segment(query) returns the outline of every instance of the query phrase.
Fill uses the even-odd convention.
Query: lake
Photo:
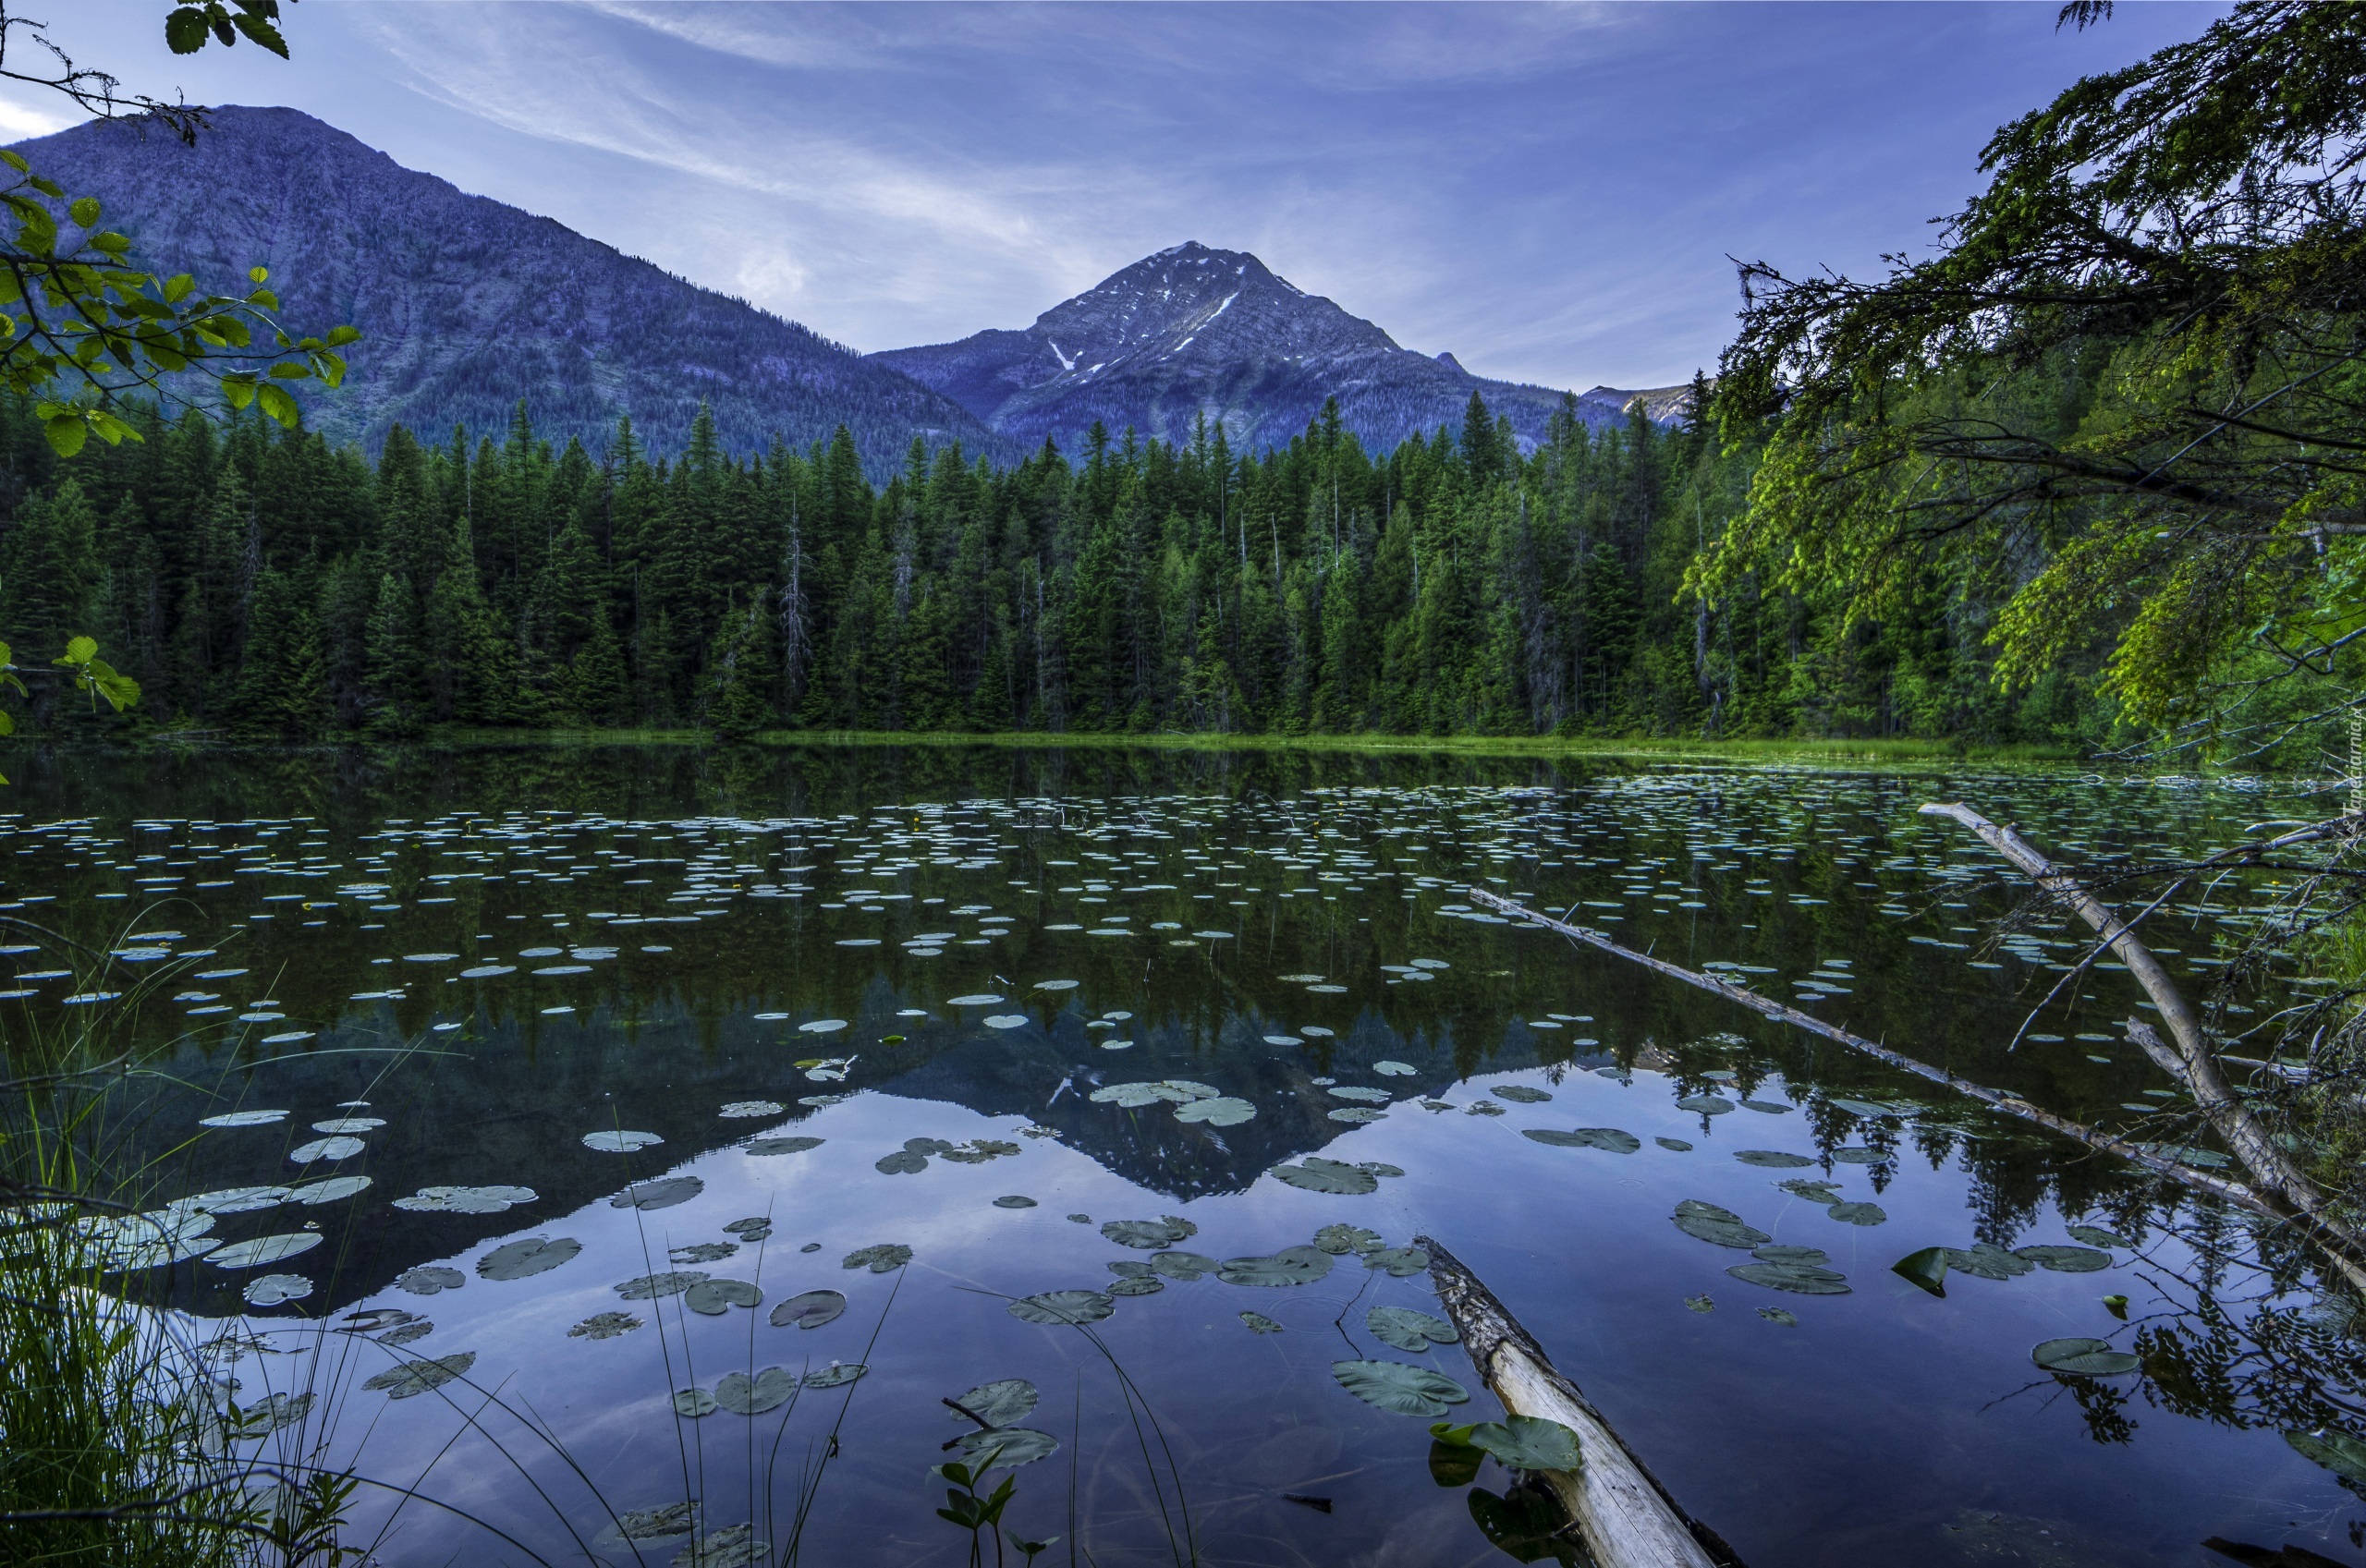
[[[235,1393],[255,1451],[358,1469],[353,1536],[383,1563],[641,1562],[968,1562],[970,1532],[937,1516],[945,1460],[1006,1461],[1009,1525],[1057,1563],[1454,1564],[1552,1559],[1499,1464],[1460,1475],[1427,1428],[1502,1415],[1445,1331],[1416,1235],[1447,1246],[1505,1301],[1680,1501],[1755,1568],[1835,1563],[2205,1564],[2211,1538],[2355,1559],[2359,1498],[2285,1435],[2356,1418],[2344,1340],[2287,1258],[2109,1160],[1696,990],[1473,906],[1482,887],[1768,994],[2054,1111],[2174,1147],[2208,1142],[2121,1028],[2141,992],[2048,915],[1996,936],[2021,896],[1969,833],[1914,807],[1961,798],[2069,863],[2208,846],[2312,803],[2259,782],[1389,755],[922,746],[719,752],[656,748],[182,756],[37,752],[9,769],[0,909],[16,918],[10,1027],[96,1026],[159,1057],[112,1096],[103,1145],[152,1217],[108,1232],[128,1283]],[[2199,988],[2272,891],[2231,882],[2163,914],[2172,972]],[[2134,1355],[2056,1372],[2032,1361],[2043,1343],[2091,1336]],[[1932,1246],[1959,1249],[1938,1297],[1889,1267]],[[2271,979],[2224,1019],[2263,1021],[2284,991]]]

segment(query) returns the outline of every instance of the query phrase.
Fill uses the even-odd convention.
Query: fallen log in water
[[[1686,1514],[1573,1384],[1554,1368],[1542,1348],[1478,1278],[1436,1240],[1425,1235],[1415,1240],[1430,1256],[1432,1282],[1474,1367],[1508,1412],[1558,1422],[1576,1434],[1583,1462],[1579,1472],[1543,1471],[1537,1477],[1558,1499],[1598,1568],[1738,1568],[1738,1561],[1719,1538]]]

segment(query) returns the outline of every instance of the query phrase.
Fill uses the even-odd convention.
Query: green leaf
[[[1471,1484],[1485,1461],[1486,1453],[1465,1441],[1456,1442],[1441,1438],[1433,1443],[1428,1458],[1429,1469],[1433,1480],[1442,1487],[1456,1488]],[[1459,1428],[1466,1433],[1471,1428]]]
[[[188,273],[182,273],[166,280],[163,286],[162,292],[165,301],[169,304],[177,304],[190,294],[195,286],[193,277]]]
[[[324,341],[328,346],[334,348],[360,340],[363,334],[359,328],[348,324],[341,324],[331,329]]]
[[[255,285],[260,286],[268,281],[268,269],[259,265],[250,269],[249,277],[250,282]]]
[[[1511,1415],[1502,1423],[1482,1423],[1470,1428],[1469,1441],[1512,1469],[1575,1471],[1581,1467],[1582,1460],[1576,1433],[1558,1422],[1523,1415]]]
[[[263,412],[284,427],[294,428],[299,421],[299,411],[293,397],[278,386],[265,383],[256,387],[256,398]]]
[[[2366,1484],[2366,1441],[2349,1434],[2323,1428],[2314,1433],[2286,1431],[2287,1443],[2305,1458],[2353,1482]]]
[[[1351,1394],[1381,1408],[1403,1415],[1434,1416],[1470,1398],[1468,1391],[1451,1379],[1426,1367],[1391,1361],[1343,1360],[1332,1364],[1333,1377]]]
[[[232,19],[238,30],[257,44],[285,59],[289,57],[289,51],[281,34],[264,19],[249,12],[243,11],[234,14]]]
[[[286,380],[300,380],[309,378],[311,373],[310,367],[304,364],[293,362],[282,362],[272,366],[270,373],[276,378]]]
[[[30,165],[22,156],[11,151],[0,149],[0,159],[20,173],[29,173]]]
[[[205,45],[209,30],[204,13],[193,6],[184,6],[170,13],[165,19],[165,35],[168,45],[173,53],[185,55],[197,53]]]
[[[71,457],[79,452],[87,438],[88,427],[79,417],[62,416],[44,420],[44,433],[54,451],[62,457]]]
[[[1933,1246],[1918,1250],[1892,1265],[1892,1271],[1933,1295],[1945,1298],[1944,1280],[1948,1269],[1947,1247]]]
[[[69,640],[63,657],[55,662],[61,665],[74,665],[86,664],[96,656],[97,645],[94,638],[87,636],[76,636]]]
[[[77,225],[87,229],[95,225],[102,213],[102,203],[95,198],[87,196],[72,201],[69,207],[69,215]]]

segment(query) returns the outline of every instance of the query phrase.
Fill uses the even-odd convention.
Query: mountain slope
[[[341,393],[305,395],[308,419],[335,438],[377,443],[397,420],[432,440],[447,439],[455,423],[498,435],[522,396],[539,432],[602,450],[622,413],[654,450],[679,450],[701,399],[710,400],[725,445],[741,453],[767,445],[775,434],[801,447],[846,422],[874,473],[896,466],[914,435],[1001,456],[1009,449],[950,400],[796,324],[689,283],[567,228],[409,169],[329,125],[288,108],[223,108],[193,150],[153,129],[95,122],[16,147],[72,196],[98,196],[108,225],[132,237],[135,259],[162,273],[190,271],[206,288],[242,293],[247,266],[268,265],[288,322],[309,332],[348,322],[364,331]]]
[[[1232,444],[1254,448],[1287,443],[1335,395],[1344,422],[1370,446],[1384,450],[1407,436],[1427,436],[1441,425],[1458,431],[1472,391],[1512,422],[1525,443],[1539,440],[1564,395],[1552,389],[1487,380],[1469,374],[1449,353],[1432,358],[1400,347],[1385,332],[1326,298],[1303,293],[1246,252],[1213,249],[1191,241],[1146,258],[1045,312],[1027,330],[989,330],[954,343],[884,351],[870,357],[944,393],[996,431],[1030,445],[1049,436],[1068,446],[1097,419],[1114,433],[1129,428],[1170,441],[1187,440],[1199,415],[1222,423]],[[1579,418],[1595,426],[1623,420],[1626,394],[1580,397]]]

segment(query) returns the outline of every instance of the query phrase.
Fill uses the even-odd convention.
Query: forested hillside
[[[523,407],[500,435],[427,444],[396,429],[373,466],[355,448],[246,420],[224,429],[195,418],[59,462],[22,409],[0,410],[13,520],[0,538],[0,624],[32,649],[89,630],[143,688],[137,722],[257,738],[419,735],[440,726],[702,726],[734,736],[774,729],[1516,735],[1919,735],[2058,741],[2087,719],[2080,679],[2056,672],[2013,699],[1990,686],[1979,591],[1933,577],[1909,615],[1848,630],[1814,591],[1770,589],[1748,575],[1707,601],[1680,598],[1686,568],[1742,505],[1754,460],[1721,453],[1696,416],[1669,430],[1642,417],[1598,432],[1567,409],[1531,456],[1475,397],[1461,428],[1372,455],[1329,416],[1270,455],[1236,456],[1218,432],[1176,445],[1098,434],[1073,456],[1048,447],[1010,468],[914,447],[907,472],[874,489],[848,434],[807,449],[731,453],[702,416],[678,461],[650,460],[628,422],[598,450],[539,438]]]

